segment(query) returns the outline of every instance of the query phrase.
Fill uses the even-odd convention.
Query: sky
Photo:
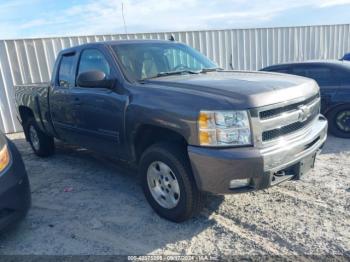
[[[335,24],[341,24],[350,23],[350,0],[122,0],[40,0],[0,0],[0,39],[34,38],[41,37],[105,34],[180,31],[215,29],[248,28],[269,27]],[[122,15],[122,2],[123,6],[126,27],[124,27]]]

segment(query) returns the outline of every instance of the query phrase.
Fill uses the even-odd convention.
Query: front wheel
[[[34,119],[29,119],[26,124],[25,128],[28,141],[30,144],[35,154],[41,157],[46,157],[52,155],[54,152],[54,138],[45,134],[43,131],[41,131]]]
[[[175,145],[165,143],[163,144],[156,144],[147,149],[142,156],[140,163],[140,172],[142,176],[142,187],[147,200],[155,211],[162,217],[175,222],[181,222],[190,218],[199,211],[202,203],[201,196],[201,192],[197,189],[189,162],[186,156],[188,153]]]
[[[337,107],[331,111],[328,115],[329,125],[330,132],[334,135],[338,137],[346,138],[350,138],[350,105],[343,105]]]

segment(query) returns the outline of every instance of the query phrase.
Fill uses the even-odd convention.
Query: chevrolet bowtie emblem
[[[299,108],[299,112],[298,119],[300,122],[304,122],[305,121],[310,117],[311,113],[311,111],[309,107],[305,105],[302,105],[297,108]]]

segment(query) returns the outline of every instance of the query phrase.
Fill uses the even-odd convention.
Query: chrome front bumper
[[[312,155],[320,151],[320,148],[324,143],[327,137],[327,133],[328,125],[327,121],[325,117],[320,114],[303,136],[296,136],[292,138],[291,137],[285,140],[280,140],[276,145],[265,148],[260,151],[263,157],[264,161],[264,171],[268,171],[271,172],[280,170],[286,167],[298,162],[302,159],[310,155]]]
[[[294,179],[298,179],[313,167],[316,155],[321,149],[327,137],[327,120],[320,114],[308,127],[299,134],[295,134],[268,147],[262,148],[253,147],[231,148],[209,148],[192,146],[188,146],[188,152],[193,172],[198,188],[203,191],[222,194],[233,193],[238,193],[267,188],[277,184],[286,180]],[[230,188],[231,180],[249,179],[249,185],[241,188]]]

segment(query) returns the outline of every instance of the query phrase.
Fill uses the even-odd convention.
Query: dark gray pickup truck
[[[144,40],[130,40],[87,44],[61,51],[57,59],[50,83],[16,86],[16,99],[19,117],[24,129],[26,137],[37,156],[50,156],[54,151],[54,138],[96,151],[109,157],[118,158],[138,166],[145,195],[150,204],[159,215],[175,222],[185,221],[200,210],[203,192],[224,194],[263,189],[289,179],[297,179],[313,167],[316,155],[324,144],[327,134],[327,121],[320,113],[320,98],[318,85],[312,79],[275,73],[227,71],[220,69],[210,60],[195,50],[183,44],[172,41]]]

